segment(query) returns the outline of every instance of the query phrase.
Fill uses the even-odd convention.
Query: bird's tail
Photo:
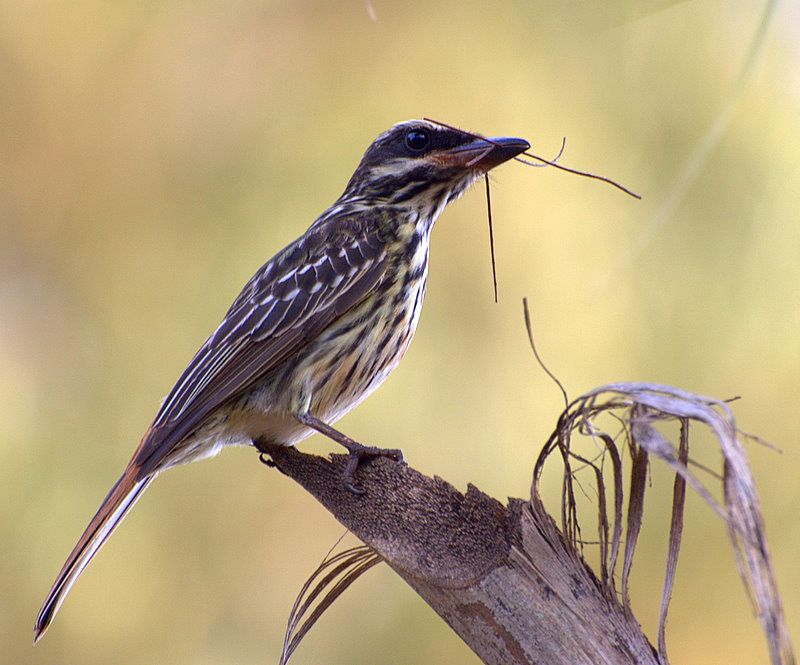
[[[57,577],[38,615],[34,630],[34,643],[39,641],[49,626],[67,594],[77,579],[114,530],[120,523],[153,478],[153,474],[138,478],[140,470],[138,465],[132,462],[112,488],[73,549]]]

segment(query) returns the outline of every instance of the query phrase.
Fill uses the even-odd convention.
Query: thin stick
[[[575,174],[595,179],[608,183],[640,201],[642,197],[631,190],[611,179],[603,176],[566,167],[556,163],[563,151],[566,139],[563,139],[561,150],[553,160],[548,160],[540,157],[529,152],[523,152],[522,154],[550,166]],[[499,145],[491,139],[430,118],[422,118],[425,120],[452,130],[461,132],[473,138],[484,140],[494,145]],[[530,166],[539,166],[530,163],[518,156],[513,159]]]
[[[558,153],[553,159],[546,163],[539,163],[539,164],[523,159],[518,156],[513,159],[516,161],[518,161],[526,165],[537,168],[546,168],[547,166],[554,165],[560,158],[563,154],[566,144],[566,137],[562,137],[562,144]]]
[[[487,210],[489,231],[493,283],[494,297],[495,303],[498,303],[498,288],[496,272],[496,265],[494,245],[493,224],[491,208],[490,183],[489,183],[488,172],[484,174],[486,189]],[[422,118],[427,121],[455,131],[461,132],[470,137],[484,140],[493,145],[498,145],[495,141],[439,121],[428,118]],[[489,151],[483,151],[467,164],[468,167],[481,160]]]
[[[523,303],[524,319],[530,345],[535,358],[539,365],[544,371],[553,381],[561,391],[565,404],[565,408],[569,410],[569,401],[567,393],[563,385],[560,381],[548,368],[540,357],[535,344],[527,297],[523,297]]]
[[[554,161],[547,160],[529,152],[523,152],[522,154],[564,171],[602,181],[612,185],[627,194],[641,201],[642,197],[631,190],[609,178],[599,175],[574,169],[558,164]],[[516,160],[525,163],[529,163],[517,157]]]
[[[488,173],[484,173],[486,192],[487,209],[491,258],[494,295],[495,304],[498,302],[498,288],[496,272],[496,268],[494,244],[493,228],[491,207],[490,188]]]
[[[485,140],[492,144],[497,145],[497,143],[488,138],[448,124],[440,121],[425,117],[424,116],[423,120],[430,122],[454,131],[460,132],[472,138]]]

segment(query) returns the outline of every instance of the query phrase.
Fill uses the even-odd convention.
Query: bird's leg
[[[380,456],[389,458],[398,462],[403,462],[403,452],[398,449],[386,449],[373,446],[367,446],[357,442],[306,411],[295,415],[300,422],[324,435],[343,446],[347,449],[349,458],[342,479],[345,487],[350,491],[357,494],[363,494],[364,490],[354,484],[354,476],[360,462],[364,458]]]

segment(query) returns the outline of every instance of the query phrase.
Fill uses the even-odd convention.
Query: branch
[[[507,507],[470,485],[464,495],[440,478],[430,478],[409,467],[383,459],[372,460],[359,466],[358,481],[366,493],[358,496],[344,489],[341,479],[347,457],[334,454],[331,460],[281,446],[263,446],[281,472],[298,482],[354,534],[371,547],[434,609],[487,665],[546,663],[550,665],[657,664],[659,659],[638,624],[565,541],[539,501],[510,500]]]

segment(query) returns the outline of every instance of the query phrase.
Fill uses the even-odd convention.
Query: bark
[[[366,492],[361,496],[343,489],[341,477],[347,457],[335,455],[331,460],[282,447],[267,448],[277,468],[303,486],[348,529],[372,548],[445,620],[486,665],[528,664],[563,665],[658,664],[658,657],[633,616],[624,610],[613,591],[603,586],[575,551],[568,546],[539,501],[510,500],[507,507],[470,485],[465,495],[438,477],[430,478],[407,466],[382,458],[361,464],[356,479]]]

